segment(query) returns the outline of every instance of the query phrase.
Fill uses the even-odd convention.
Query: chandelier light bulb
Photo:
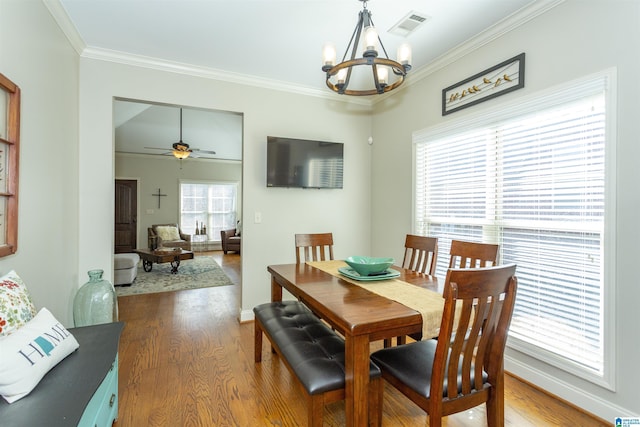
[[[412,53],[410,45],[405,42],[398,47],[397,54],[397,61],[406,68],[411,67],[412,59]]]
[[[339,84],[344,84],[346,79],[348,70],[345,68],[340,70],[339,70],[336,77],[338,85]]]
[[[368,26],[364,29],[363,44],[363,57],[377,57],[378,53],[378,34],[376,29],[372,26]]]
[[[378,80],[380,84],[381,85],[385,85],[388,83],[389,69],[387,66],[378,66],[377,69]]]
[[[326,43],[323,47],[323,70],[326,71],[336,65],[336,57],[337,55],[335,46],[331,43]]]

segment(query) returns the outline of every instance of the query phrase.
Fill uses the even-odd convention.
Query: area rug
[[[142,266],[142,262],[139,263],[137,276],[131,286],[115,286],[117,296],[123,296],[152,293],[220,286],[232,285],[233,284],[213,258],[214,257],[198,256],[191,260],[185,260],[181,261],[177,274],[170,274],[171,267],[170,263],[158,264],[153,264],[151,272],[145,272]]]

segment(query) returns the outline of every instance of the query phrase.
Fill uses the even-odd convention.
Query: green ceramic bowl
[[[361,276],[369,276],[383,274],[394,262],[394,258],[380,258],[361,256],[350,256],[344,261]]]

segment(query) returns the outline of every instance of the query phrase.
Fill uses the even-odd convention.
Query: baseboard
[[[240,323],[248,322],[254,320],[254,314],[252,309],[248,310],[243,310],[241,309],[239,313],[239,319]]]
[[[638,417],[638,415],[629,410],[604,400],[600,397],[587,393],[571,384],[557,379],[540,370],[536,369],[513,358],[505,355],[505,370],[548,393],[553,395],[582,410],[586,413],[592,414],[606,422],[613,424],[616,417]]]

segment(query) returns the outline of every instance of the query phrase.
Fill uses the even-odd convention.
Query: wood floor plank
[[[119,416],[115,427],[172,427],[185,426],[201,427],[221,426],[244,427],[305,426],[307,414],[306,401],[296,382],[277,356],[271,353],[267,339],[263,343],[263,362],[257,365],[253,361],[253,322],[239,324],[238,311],[241,292],[240,255],[210,252],[236,285],[154,294],[134,295],[119,298],[120,319],[126,323],[120,343]],[[608,424],[542,392],[511,376],[506,376],[505,425],[521,427],[562,426],[600,427]],[[428,426],[426,414],[392,387],[385,383],[382,426],[387,427],[401,427]],[[486,427],[484,406],[469,411],[447,417],[444,425],[451,427]],[[344,402],[337,402],[326,406],[324,413],[325,426],[345,426]],[[373,348],[382,343],[373,343]]]

